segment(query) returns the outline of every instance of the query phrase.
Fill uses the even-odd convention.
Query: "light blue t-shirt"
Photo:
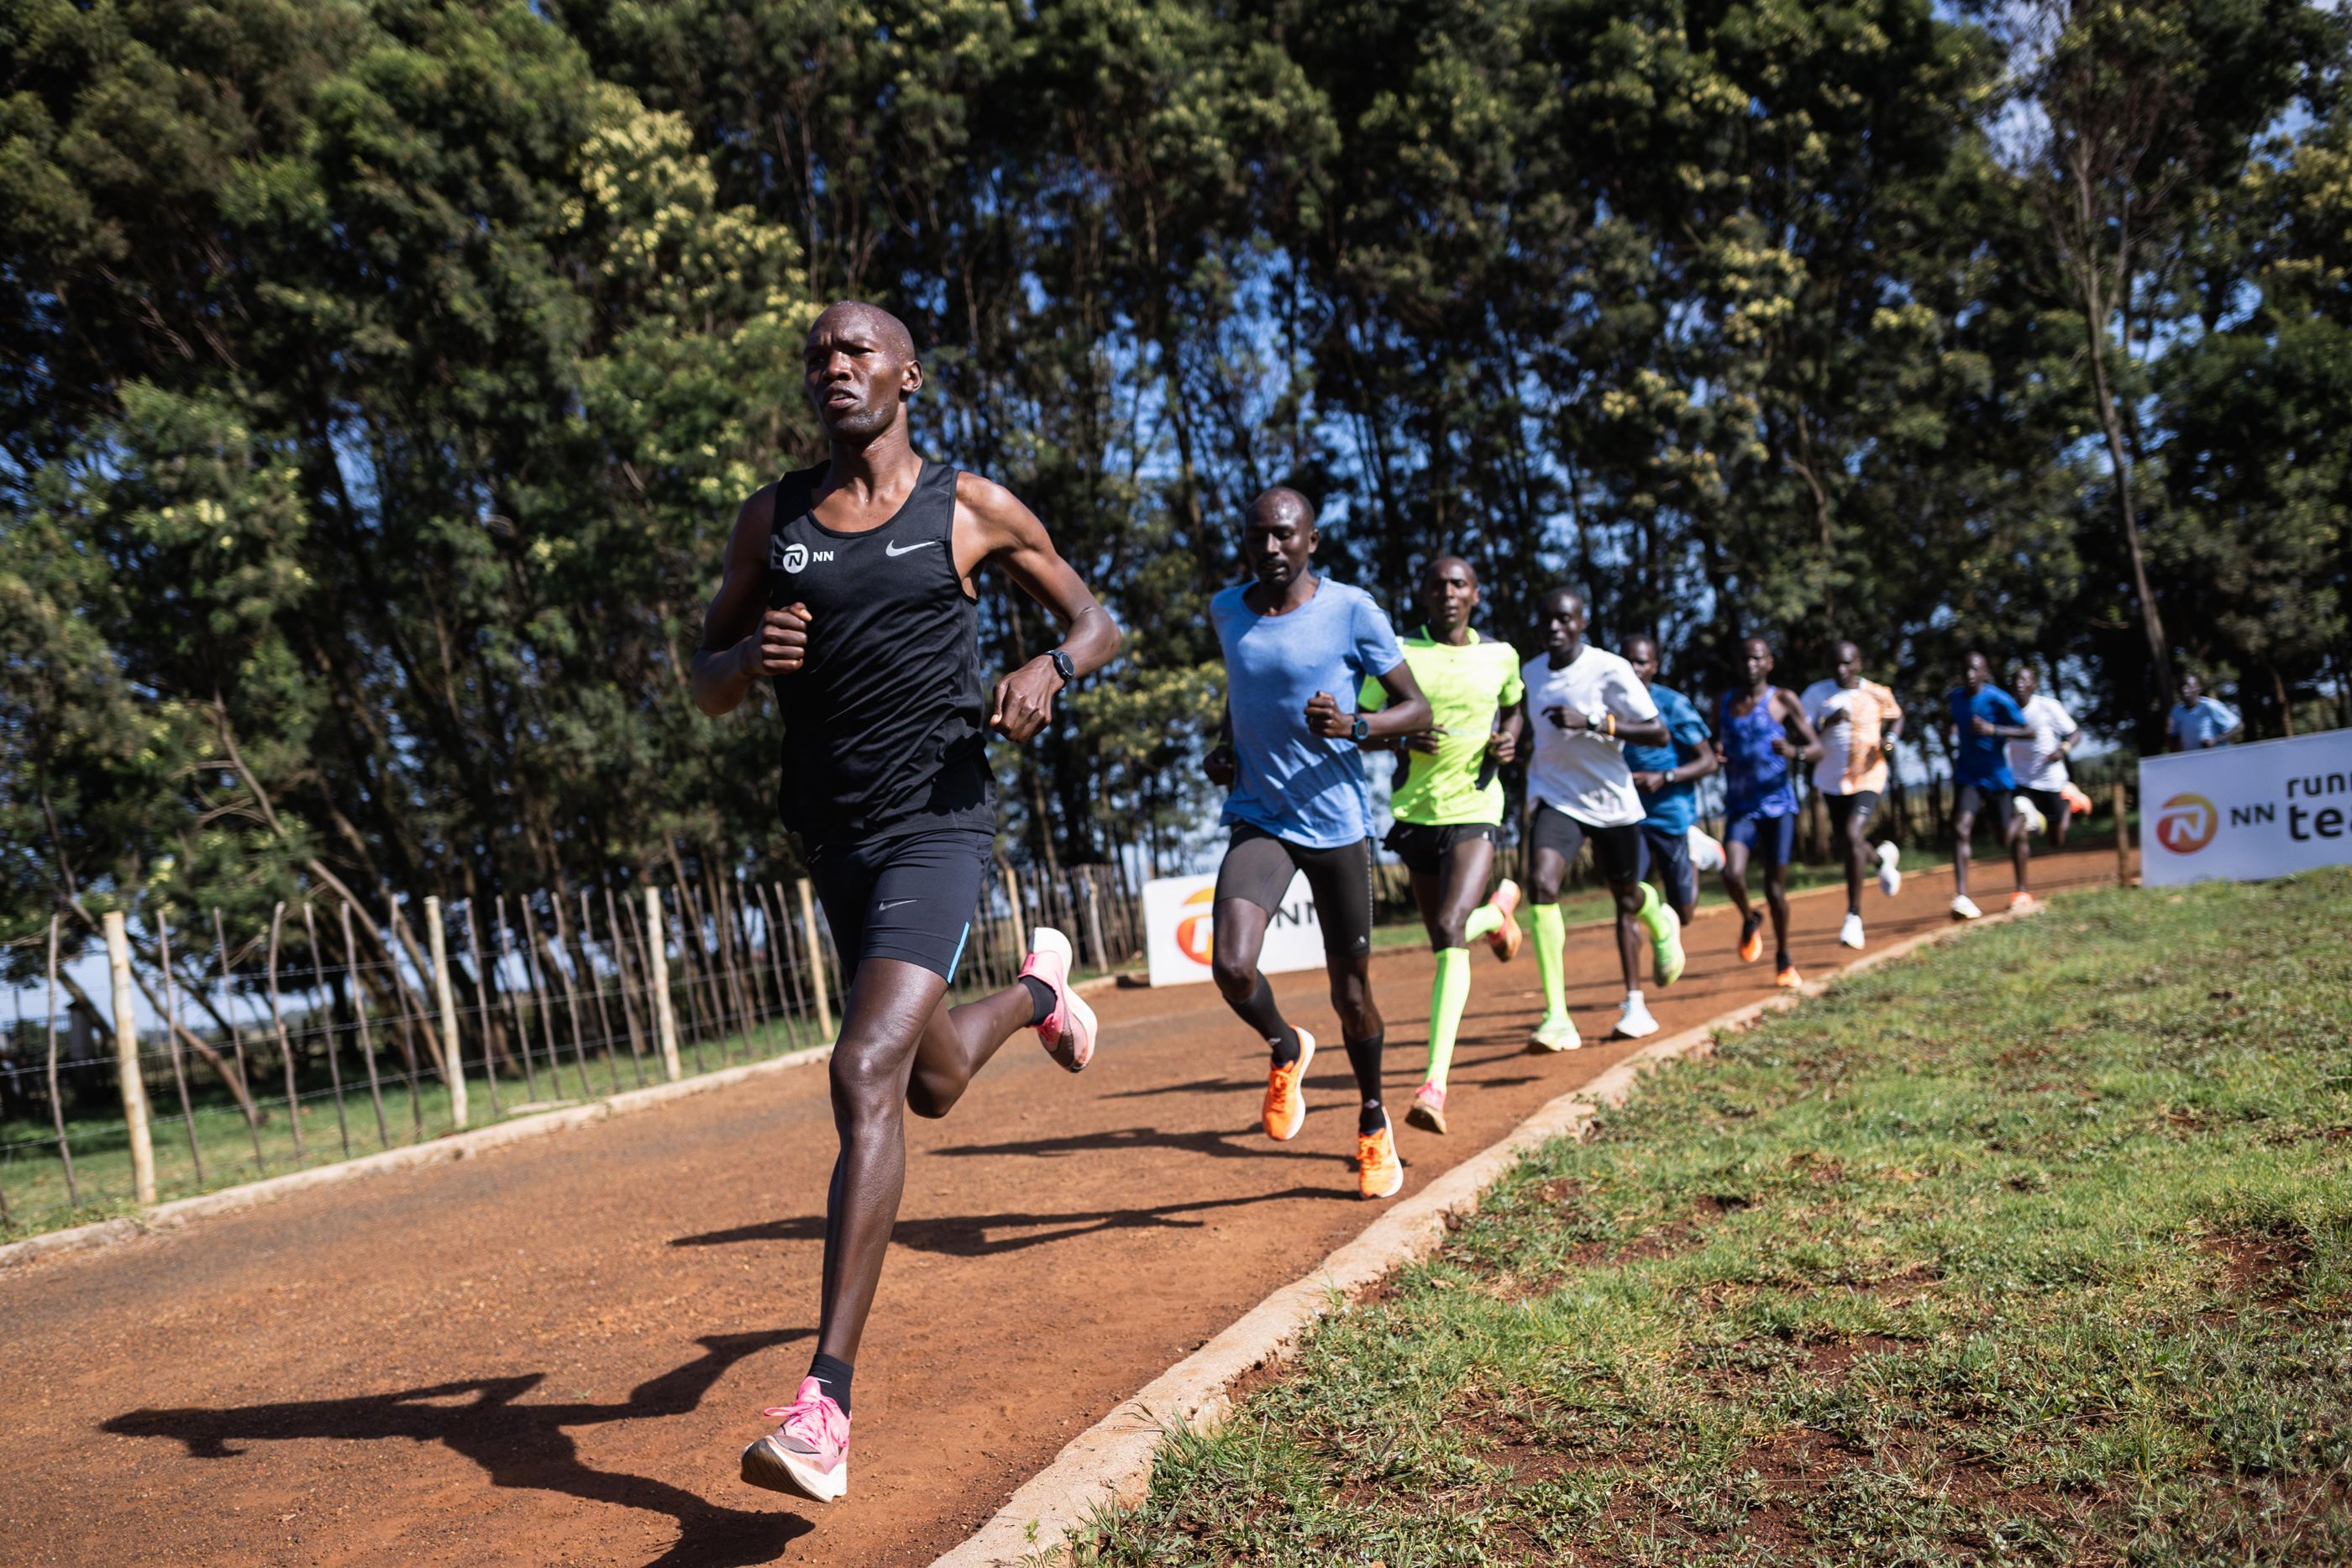
[[[1707,724],[1689,700],[1676,690],[1654,684],[1648,690],[1669,733],[1666,745],[1648,746],[1627,743],[1622,755],[1629,768],[1635,772],[1668,772],[1696,757],[1698,745],[1711,737]],[[1640,797],[1648,813],[1642,825],[1676,833],[1686,833],[1696,819],[1696,782],[1685,779]]]
[[[1362,680],[1389,673],[1403,662],[1403,653],[1387,616],[1367,593],[1323,577],[1309,601],[1285,615],[1259,615],[1244,603],[1244,586],[1233,586],[1213,596],[1210,610],[1227,667],[1228,701],[1238,768],[1221,818],[1223,824],[1247,823],[1302,847],[1333,849],[1368,837],[1371,821],[1364,765],[1354,741],[1318,737],[1308,728],[1305,709],[1318,692],[1332,695],[1343,712],[1354,713]]]
[[[2222,737],[2238,727],[2240,716],[2219,699],[2204,694],[2195,705],[2177,705],[2170,712],[2168,727],[2184,749],[2192,750],[2205,747],[2209,742],[2215,745],[2228,744]]]

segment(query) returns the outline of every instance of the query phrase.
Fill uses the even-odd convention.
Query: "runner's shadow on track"
[[[772,1562],[812,1524],[793,1512],[735,1510],[653,1479],[596,1469],[583,1463],[567,1428],[690,1414],[726,1369],[751,1354],[814,1334],[803,1329],[701,1337],[703,1355],[638,1385],[621,1404],[520,1404],[548,1375],[541,1373],[460,1381],[387,1395],[228,1407],[137,1410],[104,1422],[102,1429],[121,1437],[174,1438],[195,1458],[229,1458],[243,1453],[240,1443],[305,1438],[357,1441],[399,1438],[440,1443],[482,1467],[494,1487],[546,1490],[668,1516],[678,1525],[678,1540],[648,1568],[740,1568]]]
[[[1253,1204],[1287,1199],[1353,1197],[1337,1188],[1298,1186],[1268,1194],[1126,1208],[1053,1214],[1002,1213],[898,1221],[892,1240],[913,1249],[954,1257],[982,1257],[1019,1250],[1046,1243],[1118,1230],[1202,1228],[1207,1221],[1192,1216]],[[825,1233],[823,1215],[793,1218],[671,1239],[670,1247],[706,1247],[767,1241],[821,1240]]]
[[[1131,1127],[1059,1137],[1029,1139],[995,1144],[953,1145],[932,1151],[935,1155],[951,1156],[1029,1155],[1050,1156],[1095,1152],[1126,1152],[1163,1149],[1229,1159],[1319,1159],[1324,1156],[1309,1151],[1273,1145],[1257,1127],[1181,1132],[1145,1127]]]

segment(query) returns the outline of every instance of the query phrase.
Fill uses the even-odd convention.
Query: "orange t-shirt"
[[[1902,710],[1890,690],[1865,678],[1849,691],[1831,680],[1817,681],[1802,694],[1802,706],[1822,741],[1823,754],[1812,770],[1815,788],[1825,794],[1884,793],[1889,779],[1888,753],[1883,739],[1885,725],[1900,717]],[[1823,725],[1823,717],[1832,711],[1843,711],[1846,716],[1840,724]]]

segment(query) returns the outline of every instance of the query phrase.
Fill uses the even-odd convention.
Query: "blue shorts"
[[[1678,912],[1693,908],[1697,898],[1697,874],[1690,855],[1687,831],[1643,823],[1642,829],[1644,864],[1643,873],[1645,878],[1654,873],[1667,904]]]
[[[1794,835],[1797,819],[1793,814],[1770,816],[1750,813],[1730,819],[1724,837],[1727,846],[1735,843],[1748,846],[1752,861],[1774,867],[1785,866],[1793,859]]]

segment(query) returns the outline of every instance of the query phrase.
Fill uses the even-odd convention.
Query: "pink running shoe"
[[[1020,973],[1041,979],[1053,988],[1057,1002],[1053,1013],[1034,1023],[1045,1051],[1061,1065],[1073,1073],[1083,1070],[1090,1061],[1095,1051],[1097,1024],[1095,1013],[1068,984],[1073,951],[1067,936],[1054,928],[1040,926],[1033,930],[1030,949]]]
[[[763,1416],[782,1418],[779,1429],[750,1445],[741,1455],[741,1479],[752,1485],[823,1503],[839,1500],[846,1491],[850,1418],[824,1390],[819,1379],[812,1376],[803,1379],[793,1405],[761,1410]]]

